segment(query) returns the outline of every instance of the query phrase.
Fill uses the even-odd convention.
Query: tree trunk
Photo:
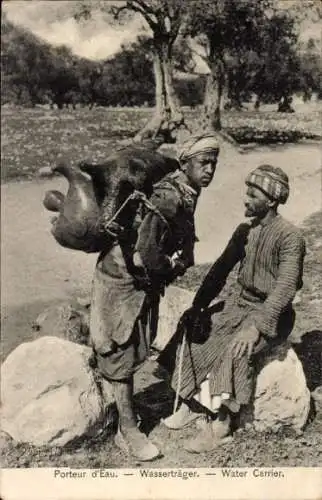
[[[283,95],[283,96],[279,102],[277,111],[280,112],[289,113],[293,113],[294,111],[294,110],[291,106],[292,98],[286,95]]]
[[[241,99],[240,92],[237,86],[234,86],[234,87],[230,89],[229,95],[229,99],[225,105],[224,109],[235,110],[240,111],[244,108],[243,107]]]
[[[261,96],[257,95],[256,98],[254,105],[254,109],[257,110],[259,110],[260,106],[261,98]]]
[[[142,130],[137,133],[134,139],[137,142],[148,139],[152,139],[162,143],[172,143],[176,142],[176,132],[181,126],[185,126],[184,116],[180,108],[179,103],[174,91],[173,80],[171,56],[168,45],[162,44],[155,49],[154,58],[155,90],[155,109],[153,117],[149,121]]]
[[[206,84],[205,95],[203,109],[203,114],[201,120],[200,126],[203,131],[211,132],[215,132],[226,142],[238,147],[238,144],[234,138],[228,133],[222,130],[221,115],[221,104],[224,90],[225,76],[224,65],[222,61],[210,62],[209,60],[208,64],[210,68],[211,72],[208,76]]]
[[[221,122],[221,103],[223,94],[224,80],[224,75],[222,71],[222,65],[217,63],[209,63],[211,72],[208,76],[206,85],[203,112],[203,128],[215,131],[220,131],[222,127]]]

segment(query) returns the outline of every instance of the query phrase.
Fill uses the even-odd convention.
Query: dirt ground
[[[31,325],[36,316],[47,306],[74,296],[87,296],[96,257],[63,249],[54,241],[49,231],[49,213],[42,208],[42,199],[46,190],[64,188],[64,181],[56,178],[52,180],[37,180],[30,182],[16,182],[3,185],[1,189],[1,225],[2,229],[1,248],[1,275],[2,359],[22,342],[32,338]],[[251,152],[240,154],[227,145],[223,148],[215,178],[212,184],[202,195],[196,216],[197,233],[199,240],[196,251],[196,263],[211,262],[217,258],[235,226],[240,222],[243,212],[242,200],[244,189],[244,178],[249,171],[260,163],[272,163],[285,169],[290,178],[292,192],[288,204],[280,211],[291,221],[299,224],[311,214],[321,209],[321,155],[320,146],[316,144],[259,148]],[[295,436],[291,434],[254,436],[252,432],[243,430],[236,434],[235,440],[224,447],[220,452],[193,457],[181,449],[180,443],[187,433],[174,433],[160,426],[153,428],[151,435],[163,451],[164,457],[155,464],[159,467],[196,467],[297,465],[310,466],[321,464],[322,444],[318,429],[321,422],[313,421],[302,436]],[[113,448],[113,441],[103,433],[100,439],[64,450],[59,449],[41,450],[23,445],[13,448],[8,446],[3,465],[11,467],[71,466],[76,467],[131,467],[138,465]],[[141,394],[137,402],[141,407],[146,397],[152,398],[157,389],[158,398],[154,407],[157,414],[164,389],[163,382],[154,375],[155,365],[151,359],[138,374],[136,385]],[[316,314],[312,310],[312,321],[307,317],[306,331],[318,329]],[[313,271],[306,281],[309,291]],[[151,422],[156,415],[148,415]]]
[[[45,191],[49,189],[58,189],[67,190],[65,180],[56,178],[52,180],[37,180],[30,182],[15,182],[4,184],[1,188],[1,281],[2,355],[4,356],[23,341],[29,338],[31,323],[46,306],[74,295],[86,295],[90,287],[92,273],[95,263],[96,255],[63,249],[54,240],[50,232],[49,213],[41,206]],[[271,163],[283,167],[290,177],[292,189],[290,198],[286,206],[281,208],[281,212],[294,223],[299,223],[306,217],[320,208],[321,200],[321,181],[320,177],[321,159],[320,147],[316,144],[304,144],[300,145],[259,148],[249,153],[240,154],[229,145],[223,147],[214,180],[209,188],[202,193],[196,215],[196,226],[199,242],[196,247],[196,263],[212,262],[218,257],[236,225],[240,222],[243,212],[244,178],[251,169],[261,163]]]

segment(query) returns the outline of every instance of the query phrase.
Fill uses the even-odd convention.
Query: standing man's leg
[[[160,455],[159,451],[155,445],[138,429],[136,417],[133,406],[133,375],[124,381],[112,382],[117,407],[119,415],[119,423],[117,435],[115,437],[115,444],[124,451],[143,461],[152,460]]]
[[[112,385],[119,417],[118,431],[115,440],[116,445],[126,452],[143,461],[147,460],[152,460],[160,455],[159,451],[155,445],[138,429],[136,417],[133,405],[133,377],[136,366],[142,362],[146,357],[148,346],[144,339],[144,332],[138,328],[139,319],[134,328],[133,334],[127,343],[122,346],[118,346],[110,353],[106,355],[97,355],[97,359],[98,369],[103,377]]]

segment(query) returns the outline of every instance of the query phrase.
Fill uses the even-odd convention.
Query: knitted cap
[[[246,179],[246,184],[248,185],[257,187],[271,198],[277,201],[282,204],[285,204],[288,198],[289,194],[289,180],[287,175],[281,168],[268,165],[261,165],[249,174]]]

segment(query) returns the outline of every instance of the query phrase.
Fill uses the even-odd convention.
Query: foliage
[[[120,51],[111,60],[107,60],[104,64],[104,68],[101,80],[97,91],[99,96],[98,101],[104,105],[117,106],[117,105],[124,106],[154,105],[155,99],[154,79],[152,62],[149,51],[150,47],[150,40],[146,38],[139,38],[138,42],[131,44],[122,46]]]
[[[9,87],[12,94],[17,94],[17,97],[22,96],[29,102],[37,102],[40,96],[38,94],[40,85],[47,89],[47,81],[49,48],[37,41],[33,35],[23,30],[15,30],[13,26],[7,22],[2,22],[1,27],[2,46],[1,55],[1,70],[2,82],[4,95]],[[38,72],[34,71],[29,71],[31,67],[38,67]]]
[[[196,0],[191,3],[190,17],[186,27],[186,34],[198,42],[203,51],[203,57],[210,69],[210,73],[206,89],[205,102],[206,126],[220,130],[221,124],[220,111],[224,85],[228,75],[229,91],[229,97],[236,101],[240,102],[241,83],[244,84],[247,55],[249,51],[254,50],[258,47],[261,36],[261,30],[265,17],[265,12],[268,2],[258,2],[254,0],[217,0],[211,3],[207,0]]]
[[[1,72],[2,80],[2,104],[11,103],[31,105],[53,103],[60,109],[68,103],[75,105],[76,103],[121,106],[154,104],[154,82],[151,57],[149,55],[149,41],[143,38],[134,44],[122,47],[120,52],[116,54],[112,59],[98,63],[74,56],[69,49],[63,46],[54,48],[44,43],[30,33],[13,25],[7,21],[2,21],[2,32]]]
[[[254,61],[258,68],[248,88],[253,91],[260,97],[264,96],[269,98],[271,102],[278,101],[282,98],[290,95],[295,91],[299,89],[299,59],[296,49],[297,37],[295,31],[294,19],[289,16],[287,12],[276,12],[263,25],[261,31],[261,36],[258,42],[258,49],[257,51],[258,59]]]
[[[185,77],[174,78],[174,88],[178,97],[181,106],[188,106],[195,107],[202,104],[204,99],[205,90],[206,82],[206,76],[202,75],[186,74]]]
[[[261,100],[265,99],[271,102],[279,101],[283,97],[287,97],[300,88],[299,72],[300,64],[297,48],[297,36],[295,28],[295,21],[286,11],[268,9],[273,5],[272,1],[258,2],[254,0],[218,0],[206,8],[208,4],[207,0],[198,0],[194,5],[191,13],[192,17],[187,29],[188,34],[197,40],[204,51],[204,57],[214,75],[214,79],[218,87],[220,80],[225,79],[229,98],[232,106],[242,109],[242,100],[247,100],[251,93],[257,94]]]
[[[103,6],[108,22],[114,24],[113,11],[120,23],[126,23],[136,10],[156,30],[152,38],[148,33],[133,43],[122,46],[120,51],[107,61],[94,62],[74,56],[66,47],[53,48],[22,28],[12,25],[3,14],[1,27],[2,31],[1,72],[2,82],[1,102],[29,105],[52,103],[61,108],[69,104],[126,106],[133,105],[156,105],[156,74],[153,67],[154,53],[162,30],[169,30],[164,47],[170,48],[171,62],[169,70],[172,75],[168,83],[174,90],[171,99],[176,97],[180,104],[196,106],[202,102],[207,88],[203,75],[198,78],[191,75],[196,69],[195,44],[191,44],[191,37],[198,41],[203,55],[214,75],[214,84],[221,82],[221,98],[225,84],[229,101],[226,105],[240,110],[254,93],[258,96],[257,105],[261,102],[278,102],[282,97],[287,98],[295,91],[302,91],[305,99],[310,99],[313,91],[322,96],[321,64],[322,60],[318,43],[313,39],[297,44],[298,24],[311,14],[319,14],[310,1],[306,12],[298,8],[298,2],[290,2],[291,9],[281,9],[276,1],[234,0],[192,0],[188,3],[169,0],[134,1],[124,2],[75,2],[72,9],[80,15],[89,15],[96,6]],[[180,13],[180,23],[175,23],[174,16]],[[217,104],[215,94],[210,97],[210,102]],[[182,72],[187,72],[187,76],[182,78]]]
[[[2,36],[1,65],[3,87],[2,92],[2,103],[7,101],[14,96],[13,101],[34,104],[48,102],[50,98],[60,106],[64,99],[64,95],[73,90],[77,90],[78,83],[75,71],[75,59],[70,50],[64,47],[53,48],[22,28],[18,28],[4,19],[1,24]]]
[[[267,2],[265,1],[259,3],[254,0],[217,0],[211,3],[207,0],[197,0],[191,3],[191,8],[189,21],[185,32],[194,38],[199,37],[200,44],[204,46],[207,60],[211,61],[216,56],[224,57],[225,55],[240,54],[246,49],[252,49],[260,39],[260,28],[263,21],[264,12]]]
[[[307,42],[300,47],[300,53],[299,57],[300,71],[299,76],[300,82],[300,86],[303,91],[305,100],[309,100],[311,98],[312,92],[317,92],[322,98],[322,54],[317,43],[314,39],[310,38]]]

